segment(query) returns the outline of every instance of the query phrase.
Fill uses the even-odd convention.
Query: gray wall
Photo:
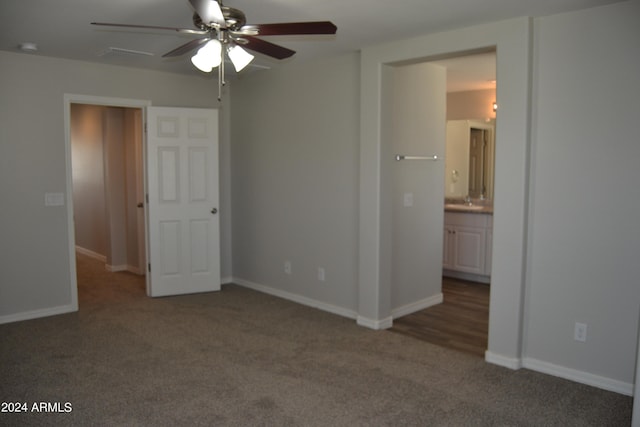
[[[73,104],[71,108],[71,133],[73,176],[73,190],[75,233],[75,242],[76,246],[106,259],[107,249],[107,233],[105,195],[103,141],[103,118],[104,108],[100,106]]]
[[[356,309],[358,192],[357,187],[358,153],[358,54],[351,54],[306,64],[293,63],[279,70],[252,74],[234,87],[232,101],[232,135],[233,273],[235,278],[292,295],[299,295],[349,311]],[[317,270],[320,266],[326,271],[325,282],[318,281]],[[292,263],[292,275],[285,274],[283,267],[286,260]]]
[[[554,366],[564,367],[602,377],[625,383],[633,382],[640,296],[640,284],[637,265],[640,254],[640,227],[638,223],[640,208],[640,141],[637,127],[640,116],[640,48],[639,3],[633,2],[547,17],[536,21],[535,32],[534,107],[532,191],[530,223],[531,234],[528,273],[525,352],[529,366],[554,372]],[[587,342],[573,341],[574,322],[587,323]]]
[[[388,265],[389,271],[383,274],[388,275],[391,286],[390,306],[393,317],[406,314],[405,310],[414,311],[429,304],[428,300],[436,295],[439,303],[442,289],[442,260],[444,201],[444,161],[396,161],[394,155],[399,154],[419,156],[437,155],[444,159],[445,149],[446,97],[446,69],[435,64],[423,63],[403,66],[387,67],[387,77],[384,84],[389,86],[383,107],[383,115],[388,135],[385,135],[382,145],[382,210],[390,219],[381,232],[383,238],[390,241],[389,254],[381,259],[381,265]],[[409,207],[404,199],[409,194],[412,200]]]
[[[0,321],[7,321],[68,310],[72,302],[69,252],[67,206],[44,207],[44,196],[46,192],[66,193],[64,93],[133,99],[150,100],[153,105],[208,107],[216,107],[215,80],[101,65],[4,52],[0,53],[0,159],[0,193],[4,199],[0,211],[0,244],[3,255],[0,261]],[[225,258],[230,252],[229,231],[223,229],[222,242],[223,266],[230,267]],[[223,200],[227,191],[228,175],[221,177]],[[223,275],[231,275],[229,270],[223,270]],[[71,199],[70,195],[65,194],[67,204]],[[222,163],[221,171],[227,167]],[[229,219],[220,218],[223,223]]]
[[[482,120],[495,118],[496,114],[493,110],[493,103],[496,99],[496,89],[485,89],[483,90],[476,90],[447,93],[447,120],[462,120],[475,119]]]
[[[108,236],[107,243],[108,250],[106,256],[108,266],[127,266],[126,223],[126,173],[124,132],[124,110],[120,108],[105,108],[103,117],[104,123],[104,138],[105,176],[107,223]]]

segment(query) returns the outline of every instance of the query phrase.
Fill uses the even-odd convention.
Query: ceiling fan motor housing
[[[222,6],[221,9],[225,20],[226,26],[229,30],[233,31],[237,31],[241,29],[246,23],[246,18],[245,14],[241,11],[237,9],[225,6]],[[204,30],[210,30],[216,28],[216,26],[209,23],[205,23],[198,14],[197,12],[194,12],[193,18],[193,22],[195,26],[199,29]]]

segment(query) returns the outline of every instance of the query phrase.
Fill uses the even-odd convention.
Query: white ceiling
[[[27,41],[38,45],[36,55],[40,55],[190,74],[200,73],[191,64],[187,55],[175,58],[161,58],[163,54],[198,36],[179,35],[173,31],[108,29],[89,25],[93,21],[117,23],[192,28],[192,10],[187,0],[0,0],[0,50],[19,52],[18,46]],[[386,42],[520,16],[541,16],[617,2],[618,0],[349,0],[226,0],[224,4],[244,11],[250,24],[279,22],[331,20],[338,28],[336,36],[272,36],[265,39],[297,51],[296,55],[283,62],[300,61],[359,50],[364,47]],[[458,86],[455,91],[486,85],[492,74],[495,80],[495,56],[485,55],[476,56],[483,61],[471,64],[452,59],[447,62],[449,79],[453,82],[453,75],[468,70],[485,70],[477,76],[466,76],[467,86]],[[258,55],[253,70],[263,67],[278,67],[278,61]],[[108,48],[119,48],[151,53],[153,56],[126,55],[109,52]]]
[[[432,61],[432,63],[444,66],[447,70],[447,92],[456,92],[473,90],[496,89],[496,52],[490,52],[446,59],[437,61]]]

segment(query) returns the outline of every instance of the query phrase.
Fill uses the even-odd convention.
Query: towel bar
[[[431,156],[412,156],[400,155],[396,155],[395,158],[396,161],[407,160],[431,160],[436,161],[440,159],[437,155]]]

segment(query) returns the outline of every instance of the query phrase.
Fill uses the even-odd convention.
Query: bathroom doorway
[[[432,62],[447,69],[447,144],[445,160],[445,210],[443,232],[442,303],[427,308],[394,320],[393,331],[439,345],[474,354],[483,357],[488,346],[488,341],[493,212],[493,174],[495,163],[495,145],[496,55],[493,51]]]
[[[389,296],[394,285],[384,268],[393,248],[386,231],[389,221],[385,214],[387,207],[381,200],[385,190],[384,171],[379,167],[384,159],[385,137],[384,117],[380,107],[385,104],[387,96],[384,78],[380,80],[380,71],[389,64],[421,62],[490,51],[496,50],[496,74],[500,76],[499,90],[496,90],[499,115],[496,131],[496,196],[494,205],[498,215],[494,223],[488,347],[484,357],[487,362],[514,369],[521,367],[525,285],[525,270],[527,229],[525,220],[527,207],[529,120],[529,94],[531,62],[530,21],[522,20],[496,23],[439,34],[423,36],[363,49],[361,56],[360,149],[360,222],[358,296],[358,324],[380,329],[392,326],[396,305]],[[439,225],[431,223],[430,227],[441,228],[442,221]],[[442,257],[442,247],[434,256]]]

